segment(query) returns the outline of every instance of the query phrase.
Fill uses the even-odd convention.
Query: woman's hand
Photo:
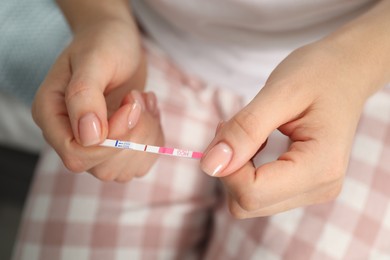
[[[141,49],[137,31],[133,24],[122,19],[108,18],[77,29],[72,43],[63,52],[54,65],[37,93],[33,106],[33,118],[41,129],[46,140],[57,152],[67,167],[72,171],[77,172],[88,171],[100,179],[105,180],[127,181],[136,175],[144,175],[157,157],[131,151],[123,151],[96,146],[106,138],[129,140],[157,145],[161,145],[163,141],[156,98],[153,93],[139,93],[144,88],[146,73],[145,61]]]
[[[390,80],[390,29],[389,25],[390,1],[380,1],[368,12],[327,37],[293,52],[274,70],[263,88],[251,103],[218,129],[216,136],[209,146],[201,162],[202,170],[211,175],[221,177],[229,195],[230,210],[236,217],[247,218],[270,215],[298,207],[327,201],[336,197],[341,189],[357,124],[364,104],[368,97]],[[280,155],[278,160],[255,167],[251,160],[256,153],[266,142],[267,138],[276,128],[292,140],[288,151]]]
[[[265,86],[251,103],[220,128],[206,155],[202,161],[203,170],[210,174],[221,177],[229,193],[230,207],[233,214],[239,217],[253,217],[273,214],[293,208],[310,204],[323,202],[336,197],[341,188],[355,130],[365,97],[359,90],[362,81],[354,75],[353,71],[344,68],[334,56],[313,46],[308,46],[294,52],[274,70]],[[287,152],[281,155],[277,160],[255,168],[251,159],[275,128],[288,136],[292,142]]]

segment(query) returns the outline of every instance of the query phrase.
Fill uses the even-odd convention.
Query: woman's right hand
[[[67,168],[74,172],[88,171],[101,180],[129,181],[133,176],[139,176],[145,174],[156,159],[156,156],[138,152],[113,149],[97,146],[106,138],[129,140],[136,142],[157,145],[163,145],[163,138],[156,98],[153,93],[141,93],[144,87],[146,74],[145,60],[141,48],[137,29],[134,24],[121,19],[109,18],[90,25],[76,31],[73,40],[56,61],[37,93],[33,105],[32,113],[35,121],[41,129],[46,140],[57,152]]]

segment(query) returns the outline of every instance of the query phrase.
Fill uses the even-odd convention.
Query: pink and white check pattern
[[[359,125],[343,190],[338,199],[330,203],[297,209],[270,217],[245,220],[234,220],[227,211],[222,187],[217,180],[200,172],[197,161],[162,156],[148,174],[127,184],[103,183],[86,174],[75,175],[67,172],[53,150],[47,149],[42,155],[29,196],[14,253],[14,259],[51,259],[214,259],[390,259],[390,89],[386,88],[374,95],[367,103]],[[156,48],[148,43],[149,61],[149,76],[147,89],[155,91],[159,99],[167,145],[171,147],[184,147],[201,152],[213,136],[217,124],[220,120],[229,118],[241,106],[240,98],[231,93],[214,88],[197,79],[181,72]],[[273,135],[263,158],[273,158],[280,148],[286,146],[286,140],[279,135]]]

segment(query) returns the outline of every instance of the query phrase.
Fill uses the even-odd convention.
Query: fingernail
[[[128,118],[128,128],[130,129],[134,128],[138,121],[142,110],[141,106],[138,100],[136,99],[134,99],[134,103],[133,104],[130,112]]]
[[[152,92],[148,92],[147,95],[146,106],[149,111],[150,112],[154,115],[157,115],[157,109],[158,111],[157,104],[157,100],[156,95]]]
[[[140,92],[136,90],[132,90],[131,93],[132,96],[134,100],[138,101],[139,105],[140,103],[141,109],[143,112],[145,109],[145,103],[143,98]]]
[[[97,144],[100,142],[101,128],[100,122],[97,116],[93,113],[86,113],[79,121],[79,135],[81,142],[83,146],[89,146]]]
[[[208,174],[212,176],[218,176],[219,173],[226,168],[226,167],[229,163],[232,157],[233,153],[232,149],[226,144],[222,142],[220,142],[211,149],[202,160],[201,166],[203,171]]]

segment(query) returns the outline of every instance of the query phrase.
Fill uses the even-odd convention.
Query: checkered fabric
[[[330,203],[296,209],[270,217],[242,220],[233,220],[227,209],[223,191],[217,179],[209,177],[199,170],[199,161],[162,156],[146,176],[125,184],[100,182],[88,174],[75,175],[66,171],[53,149],[47,149],[42,155],[29,196],[14,253],[14,260],[58,259],[211,259],[390,259],[390,89],[383,89],[372,97],[367,103],[359,125],[343,190],[338,199]],[[195,77],[183,73],[158,50],[149,43],[149,75],[147,89],[155,91],[158,97],[168,146],[202,151],[213,137],[216,125],[222,119],[226,119],[239,109],[241,102],[238,96],[208,85]],[[280,150],[286,148],[287,140],[282,135],[274,134],[261,158],[268,160],[276,157]]]

